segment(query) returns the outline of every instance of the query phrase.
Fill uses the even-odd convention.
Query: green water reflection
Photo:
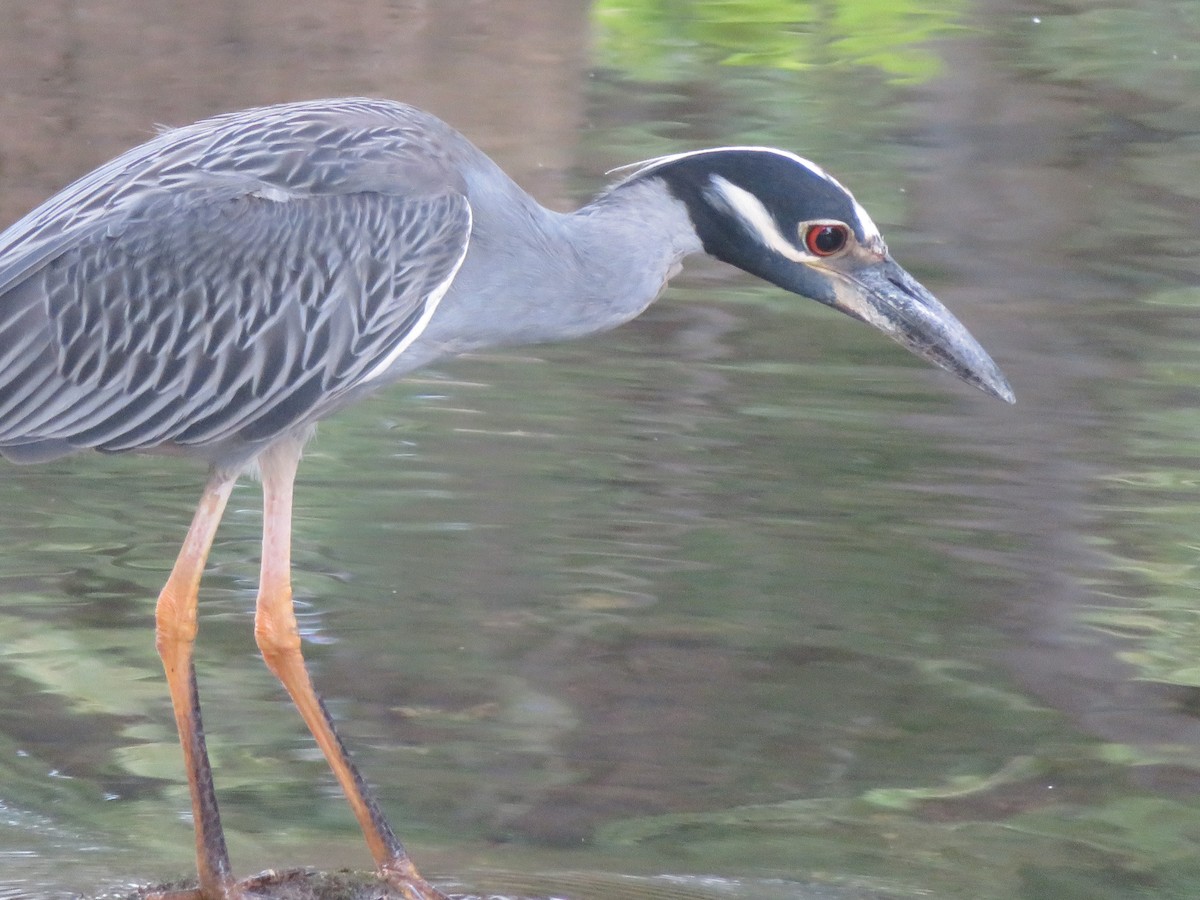
[[[296,592],[315,677],[399,830],[432,869],[494,891],[576,897],[1194,897],[1200,889],[1197,568],[1196,194],[1200,18],[1189,0],[1116,3],[910,3],[689,3],[605,3],[595,5],[596,51],[568,176],[583,196],[608,166],[704,143],[769,143],[792,147],[835,169],[885,227],[895,253],[965,318],[1011,374],[1021,403],[1010,410],[923,368],[868,329],[701,263],[638,323],[590,342],[464,359],[436,368],[323,425],[300,473],[296,534]],[[151,609],[199,492],[200,473],[174,460],[86,457],[5,473],[0,502],[0,896],[41,897],[189,870],[187,796],[150,628]],[[354,824],[301,726],[256,655],[251,628],[259,520],[257,487],[239,486],[205,580],[198,665],[220,795],[237,867],[366,864]],[[876,32],[845,18],[869,7]],[[674,873],[721,882],[655,880]]]
[[[682,0],[601,0],[593,4],[593,14],[600,33],[598,60],[636,78],[657,81],[709,80],[712,64],[807,72],[819,69],[842,73],[848,66],[868,66],[886,74],[890,83],[920,83],[940,73],[940,58],[924,44],[959,27],[965,4],[962,0],[848,0],[833,3],[810,0],[719,0],[712,2],[686,2]]]

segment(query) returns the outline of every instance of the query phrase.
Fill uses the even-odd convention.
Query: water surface
[[[711,263],[697,262],[641,320],[602,338],[449,361],[324,424],[300,471],[295,586],[312,669],[362,767],[423,867],[482,892],[574,897],[1194,897],[1200,888],[1200,732],[1196,466],[1200,129],[1195,52],[1200,16],[1188,0],[1081,2],[740,3],[730,4],[499,2],[207,5],[15,2],[2,31],[0,205],[5,223],[74,177],[148,135],[153,124],[293,98],[366,92],[418,102],[458,125],[548,205],[566,209],[603,184],[605,169],[659,153],[721,143],[776,143],[815,158],[852,186],[883,228],[895,255],[959,314],[1010,375],[1020,403],[1008,408],[928,369],[869,329]],[[191,869],[187,794],[151,628],[153,602],[186,527],[204,474],[181,460],[84,457],[4,472],[0,492],[0,896],[50,899]],[[237,489],[205,579],[197,660],[220,799],[238,872],[291,865],[367,865],[355,824],[299,721],[258,659],[251,632],[260,520],[256,485]]]

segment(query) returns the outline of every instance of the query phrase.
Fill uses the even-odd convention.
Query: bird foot
[[[446,894],[429,884],[420,874],[411,860],[405,855],[397,859],[388,861],[381,866],[379,872],[381,879],[392,889],[398,891],[405,900],[451,900]]]

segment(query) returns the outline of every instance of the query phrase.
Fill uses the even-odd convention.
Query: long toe
[[[405,900],[451,900],[447,895],[427,882],[420,874],[410,859],[406,856],[399,859],[387,862],[380,867],[380,876],[392,889],[398,891]]]

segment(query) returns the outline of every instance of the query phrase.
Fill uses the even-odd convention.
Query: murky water
[[[1020,403],[1009,409],[924,368],[870,329],[700,261],[639,322],[592,341],[464,359],[438,367],[325,424],[300,473],[295,580],[314,675],[397,827],[429,871],[485,892],[576,897],[1191,897],[1200,892],[1200,650],[1199,321],[1200,285],[1200,7],[1188,0],[1117,0],[1113,3],[919,0],[902,3],[420,2],[209,4],[15,1],[0,32],[0,211],[5,224],[76,175],[145,137],[153,124],[294,97],[370,93],[418,102],[460,126],[546,203],[563,209],[603,183],[606,168],[669,150],[719,143],[777,143],[816,158],[852,186],[886,231],[895,254],[961,315],[1010,375]],[[203,473],[177,460],[86,457],[4,472],[0,490],[0,897],[52,897],[185,873],[192,867],[186,790],[151,630],[152,607],[198,495]],[[369,864],[355,826],[301,724],[258,659],[250,632],[260,519],[256,486],[237,491],[204,585],[198,664],[220,797],[237,869]]]

